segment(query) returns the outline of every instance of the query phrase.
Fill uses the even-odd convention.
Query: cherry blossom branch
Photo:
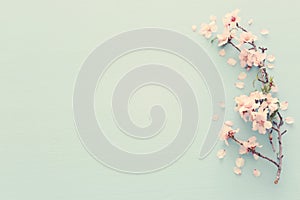
[[[248,149],[247,150],[247,151],[252,153],[253,154],[254,154],[272,163],[278,168],[280,167],[278,163],[272,159],[266,156],[265,156],[259,152],[254,149],[256,148],[254,148],[245,147],[244,145],[242,142],[237,139],[236,139],[234,135],[229,135],[229,139],[230,138],[241,146],[242,146]],[[280,176],[280,173],[279,174]]]

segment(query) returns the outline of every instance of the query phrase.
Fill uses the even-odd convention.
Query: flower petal
[[[235,163],[238,168],[240,168],[244,166],[245,160],[241,157],[240,157],[236,159]]]
[[[233,122],[231,121],[225,121],[225,123],[224,124],[230,127],[232,127],[233,126]]]
[[[241,175],[242,172],[241,169],[235,166],[233,170],[234,173],[238,175]]]
[[[269,62],[274,62],[275,60],[275,56],[273,55],[269,55],[268,54],[267,59]]]
[[[253,154],[253,158],[256,160],[260,159],[258,158],[260,157],[256,154]]]
[[[194,33],[197,29],[197,26],[196,25],[192,25],[192,30]]]
[[[223,57],[224,55],[225,57],[226,53],[225,49],[221,49],[219,52],[219,55]]]
[[[252,25],[253,23],[253,19],[249,19],[251,20],[248,20],[248,25]]]
[[[259,170],[255,169],[253,170],[253,174],[255,177],[259,177],[261,174],[261,172]]]
[[[259,32],[263,35],[268,35],[269,33],[270,32],[266,29],[263,29]]]
[[[241,72],[238,77],[239,80],[244,80],[247,76],[248,75],[244,72]]]
[[[245,82],[236,82],[235,84],[235,88],[236,87],[240,89],[243,89],[245,84],[243,83]]]
[[[235,59],[231,58],[230,57],[227,61],[228,64],[232,66],[235,66],[237,62]]]
[[[226,150],[225,149],[221,149],[217,152],[217,156],[219,159],[223,159],[224,158],[226,154]]]
[[[286,123],[289,124],[293,124],[294,122],[294,118],[290,117],[286,117],[285,120]]]
[[[269,63],[268,62],[267,66],[269,69],[273,69],[274,67],[274,65]]]

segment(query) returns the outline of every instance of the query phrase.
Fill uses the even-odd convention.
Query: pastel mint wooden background
[[[238,1],[230,0],[169,0],[161,1],[157,0],[145,1],[138,0],[116,1],[51,0],[6,1],[2,0],[0,6],[0,88],[1,93],[0,116],[0,199],[10,200],[27,199],[53,199],[60,200],[73,199],[154,200],[239,199],[296,199],[300,199],[300,166],[299,148],[300,134],[297,114],[300,110],[298,99],[299,93],[299,41],[300,28],[299,2],[295,0],[279,1],[242,0]],[[147,52],[143,52],[132,57],[131,62],[142,62],[150,58],[170,62],[175,68],[182,69],[196,91],[201,112],[199,133],[193,145],[180,160],[168,168],[155,173],[138,176],[116,172],[100,164],[86,152],[77,136],[73,120],[72,103],[73,87],[81,64],[96,46],[111,36],[124,31],[144,27],[163,27],[183,33],[201,44],[215,63],[223,78],[225,84],[228,104],[227,119],[235,119],[240,127],[246,127],[232,110],[233,105],[232,98],[242,92],[232,86],[241,69],[237,66],[233,68],[226,65],[226,60],[217,56],[217,50],[201,37],[191,31],[191,25],[207,21],[209,15],[214,14],[219,17],[236,8],[240,8],[242,17],[245,21],[254,18],[253,31],[257,34],[261,28],[268,28],[271,33],[263,42],[277,58],[276,67],[273,71],[280,88],[280,98],[289,101],[291,107],[286,114],[294,117],[296,121],[284,138],[284,167],[280,184],[276,185],[272,184],[275,168],[268,163],[247,159],[243,175],[239,178],[232,173],[237,147],[230,148],[226,159],[220,162],[215,155],[217,150],[224,147],[219,143],[210,156],[203,160],[198,160],[199,148],[207,130],[208,116],[211,112],[209,97],[202,79],[193,77],[193,70],[178,61],[174,58]],[[147,123],[146,119],[139,118],[142,114],[135,110],[133,105],[132,116],[139,123]],[[250,174],[253,168],[261,169],[262,177],[256,178]],[[107,124],[107,130],[114,130],[113,124]],[[167,134],[174,134],[172,126],[167,130]],[[180,119],[174,117],[174,125]],[[173,98],[166,94],[162,98]],[[153,90],[149,87],[144,94]],[[101,105],[98,114],[101,119]],[[171,106],[176,104],[173,99]]]

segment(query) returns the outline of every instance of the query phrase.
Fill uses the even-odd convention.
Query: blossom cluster
[[[241,26],[241,18],[238,13],[241,12],[237,9],[232,12],[228,13],[223,17],[222,22],[223,30],[218,34],[214,34],[218,31],[217,23],[217,19],[214,15],[210,17],[210,22],[201,24],[199,33],[209,40],[213,35],[212,43],[216,40],[220,49],[219,56],[226,56],[225,46],[231,46],[238,51],[238,57],[240,66],[245,69],[245,72],[241,72],[238,77],[239,82],[234,83],[238,89],[243,89],[245,84],[243,81],[247,76],[247,72],[253,68],[257,71],[257,75],[254,81],[259,81],[262,85],[247,95],[243,94],[234,98],[235,104],[235,110],[245,122],[251,123],[252,129],[256,134],[267,135],[266,139],[270,142],[273,151],[277,158],[276,160],[266,156],[259,152],[258,148],[262,148],[254,134],[246,140],[238,139],[236,135],[240,135],[240,129],[234,129],[232,121],[226,121],[220,133],[220,138],[228,147],[230,139],[239,145],[239,156],[236,160],[233,170],[236,175],[241,175],[245,160],[241,156],[250,153],[256,161],[259,158],[266,160],[274,164],[277,168],[276,178],[274,183],[278,183],[281,174],[283,153],[282,148],[282,137],[288,130],[281,131],[283,124],[292,124],[294,121],[292,117],[282,118],[281,111],[287,110],[289,102],[285,101],[280,102],[276,95],[278,88],[275,83],[274,78],[269,75],[267,69],[272,69],[274,66],[275,56],[266,53],[268,49],[257,45],[258,36]],[[228,58],[227,63],[233,67],[239,62],[234,58]],[[226,153],[225,148],[218,151],[217,156],[221,159],[225,157]],[[260,176],[261,172],[257,169],[253,169],[253,176]],[[266,35],[270,33],[266,28],[260,31],[260,35]],[[276,138],[278,143],[276,147],[273,143],[273,134],[276,134]],[[254,20],[250,19],[247,24],[251,26]],[[197,30],[197,26],[192,27],[193,32]]]

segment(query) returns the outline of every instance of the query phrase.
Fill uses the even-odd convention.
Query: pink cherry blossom
[[[239,129],[233,130],[235,129],[231,129],[233,128],[224,124],[220,132],[220,136],[219,134],[220,140],[223,140],[227,146],[229,145],[228,140],[230,137],[231,136],[232,136],[238,132],[239,132]]]
[[[267,66],[269,69],[273,69],[274,67],[274,65],[270,63],[268,63]]]
[[[247,141],[242,141],[242,144],[244,145],[240,146],[239,153],[241,154],[245,154],[249,152],[248,148],[253,149],[255,149],[257,147],[261,148],[263,146],[259,145],[260,144],[256,141],[256,137],[254,136],[250,137]]]
[[[217,26],[215,22],[216,21],[213,21],[208,24],[204,24],[206,23],[201,24],[201,27],[199,33],[204,36],[204,37],[209,38],[212,36],[212,33],[217,31]]]
[[[217,156],[219,159],[223,159],[224,158],[226,154],[226,150],[224,149],[222,149],[217,152]]]
[[[254,131],[258,131],[261,134],[265,134],[267,129],[270,129],[272,127],[272,123],[269,121],[267,119],[268,110],[266,109],[259,108],[257,112],[252,112],[253,116],[252,130]]]
[[[236,25],[236,23],[240,22],[241,18],[238,15],[238,13],[241,11],[238,9],[234,10],[233,12],[229,13],[227,13],[223,19],[223,23],[225,27],[235,27]]]

